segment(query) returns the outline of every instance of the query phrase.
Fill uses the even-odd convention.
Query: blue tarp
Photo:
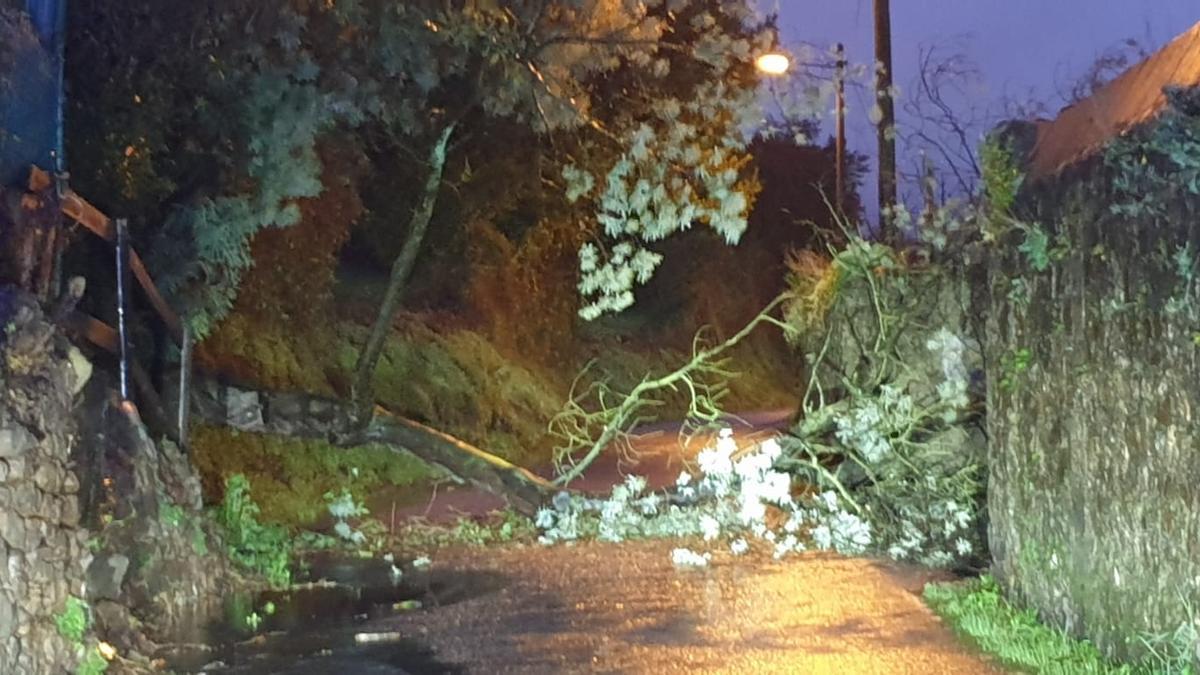
[[[6,50],[2,63],[7,65],[6,72],[0,72],[0,184],[9,185],[23,180],[31,163],[50,171],[56,171],[55,153],[61,144],[61,106],[63,95],[61,72],[62,47],[65,36],[66,0],[26,0],[26,16],[17,16],[13,22],[0,22],[0,31],[14,34],[0,36],[0,50]]]

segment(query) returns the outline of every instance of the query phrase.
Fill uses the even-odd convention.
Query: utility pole
[[[836,137],[835,146],[836,184],[836,199],[835,204],[839,217],[845,215],[846,161],[845,155],[846,143],[845,120],[845,82],[846,62],[844,45],[839,42],[836,46],[836,67],[835,74],[836,96]]]
[[[897,237],[892,220],[891,211],[897,200],[895,127],[894,103],[892,96],[893,81],[891,37],[890,0],[875,0],[874,8],[875,30],[876,94],[880,117],[877,131],[879,161],[878,182],[880,221],[880,234],[883,241],[895,243]]]
[[[933,162],[923,150],[921,154],[922,162],[922,178],[921,182],[923,201],[923,210],[920,225],[923,231],[929,231],[933,224],[934,216],[937,210],[936,193],[936,181]]]

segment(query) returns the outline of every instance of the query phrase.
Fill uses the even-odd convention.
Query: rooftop
[[[1165,108],[1166,100],[1163,89],[1170,86],[1191,87],[1200,86],[1200,22],[1148,58],[1132,67],[1085,99],[1062,110],[1055,120],[1038,122],[1037,139],[1030,158],[1028,173],[1034,179],[1053,175],[1100,150],[1107,142],[1152,119]]]

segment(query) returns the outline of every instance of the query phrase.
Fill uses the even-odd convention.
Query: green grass
[[[293,439],[200,426],[193,431],[194,461],[206,480],[206,492],[211,496],[223,494],[220,479],[242,473],[252,485],[252,498],[260,508],[261,519],[295,528],[309,527],[328,512],[323,494],[346,487],[359,499],[388,486],[406,486],[422,481],[433,474],[419,459],[374,446],[341,449],[319,440]]]
[[[1005,599],[993,578],[986,576],[964,582],[927,585],[924,592],[925,602],[960,634],[968,637],[1001,664],[1019,672],[1049,675],[1193,675],[1195,671],[1187,664],[1187,652],[1191,647],[1182,639],[1176,644],[1170,640],[1142,638],[1152,653],[1148,661],[1135,665],[1116,664],[1103,657],[1095,646],[1040,623],[1034,611],[1017,609]]]

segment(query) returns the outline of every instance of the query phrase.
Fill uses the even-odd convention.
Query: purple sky
[[[1101,52],[1127,38],[1135,38],[1152,52],[1200,20],[1200,0],[893,0],[892,9],[895,80],[904,95],[917,70],[919,44],[953,44],[979,67],[984,84],[976,94],[984,106],[998,106],[1006,96],[1028,101],[1033,96],[1056,111],[1064,104],[1057,93],[1085,71]],[[870,63],[873,59],[873,0],[763,0],[762,8],[778,11],[784,44],[810,43],[824,47],[838,41],[845,43],[851,62]],[[874,132],[865,115],[871,104],[870,92],[849,92],[848,141],[852,149],[873,154]],[[864,190],[868,204],[875,204],[874,176]]]

